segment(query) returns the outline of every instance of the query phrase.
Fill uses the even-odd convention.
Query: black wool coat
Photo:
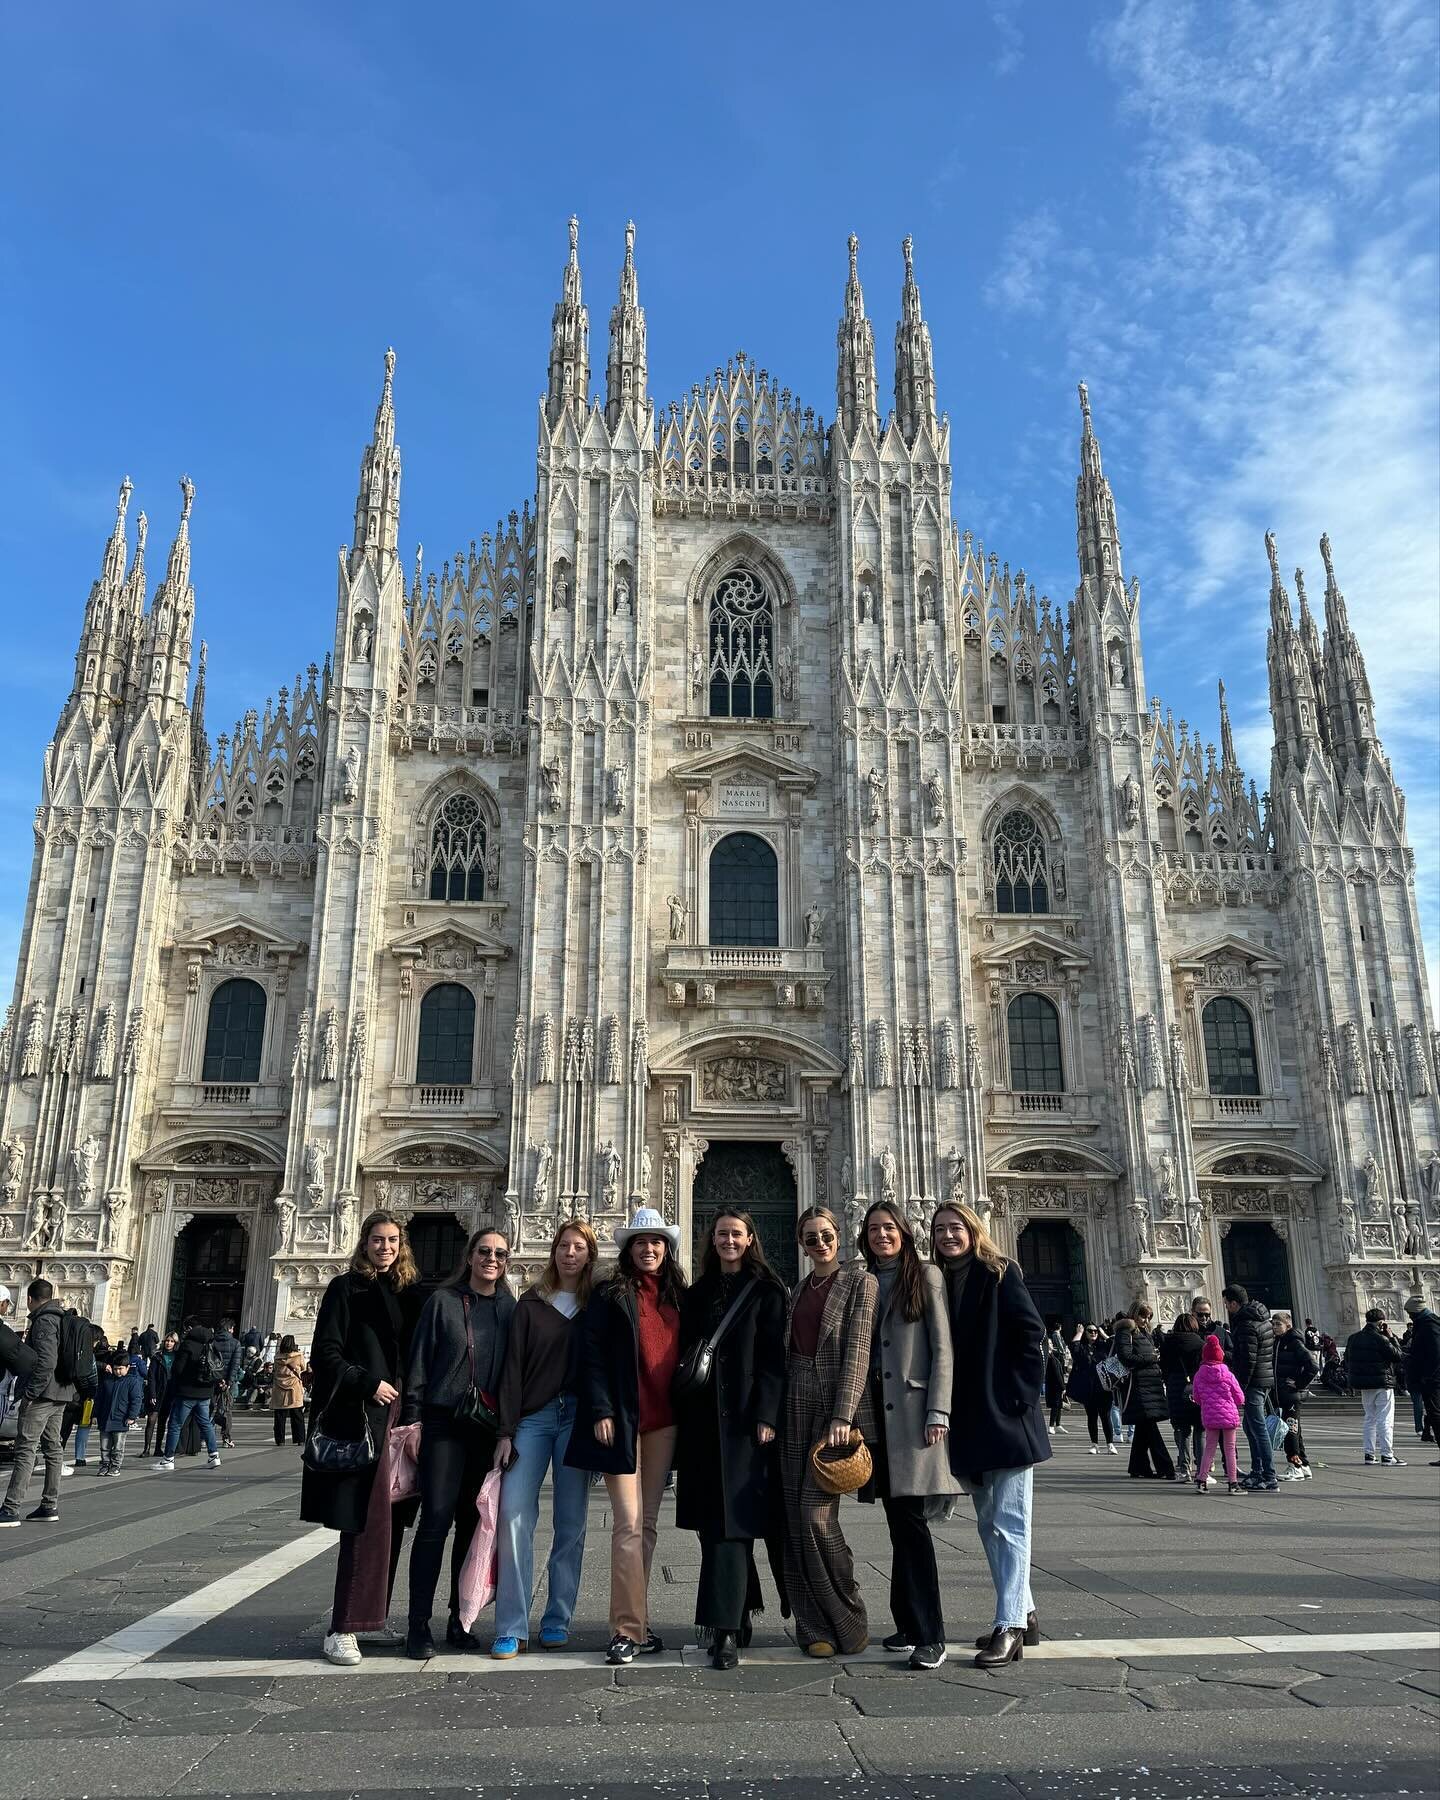
[[[1259,1301],[1249,1300],[1231,1316],[1231,1333],[1233,1344],[1228,1360],[1236,1379],[1247,1392],[1253,1388],[1270,1389],[1275,1383],[1274,1332],[1268,1307]]]
[[[946,1289],[953,1348],[953,1387],[947,1445],[951,1469],[957,1478],[975,1481],[986,1472],[1027,1467],[1051,1458],[1053,1452],[1042,1409],[1045,1365],[1045,1328],[1017,1266],[1010,1261],[998,1281],[982,1264],[973,1264],[962,1289],[947,1273]]]
[[[1319,1371],[1318,1358],[1309,1350],[1300,1336],[1293,1328],[1275,1338],[1274,1359],[1276,1400],[1283,1410],[1296,1405]]]
[[[1413,1316],[1411,1341],[1406,1354],[1407,1381],[1413,1391],[1425,1391],[1440,1385],[1440,1316],[1428,1310]]]
[[[1114,1352],[1131,1373],[1128,1398],[1124,1406],[1122,1417],[1127,1424],[1165,1421],[1169,1415],[1169,1404],[1159,1362],[1159,1351],[1150,1335],[1126,1321],[1117,1326],[1114,1342]]]
[[[636,1300],[625,1283],[612,1279],[595,1288],[579,1320],[577,1407],[565,1460],[566,1466],[608,1474],[628,1474],[636,1471],[639,1405],[638,1324]],[[611,1446],[602,1446],[594,1436],[595,1421],[608,1417],[615,1421]]]
[[[1160,1344],[1160,1364],[1166,1392],[1170,1420],[1175,1426],[1185,1428],[1199,1427],[1202,1423],[1200,1412],[1193,1399],[1190,1385],[1200,1365],[1204,1339],[1203,1334],[1178,1324],[1165,1334]]]
[[[320,1308],[312,1344],[312,1427],[337,1437],[359,1438],[367,1417],[378,1453],[389,1423],[390,1407],[372,1399],[381,1380],[402,1389],[411,1336],[425,1297],[413,1284],[397,1293],[389,1282],[345,1271],[330,1282]],[[376,1465],[340,1476],[302,1469],[301,1519],[347,1533],[360,1533],[365,1526]]]
[[[778,1477],[776,1465],[777,1442],[762,1448],[755,1433],[761,1423],[779,1431],[785,1372],[786,1293],[778,1281],[762,1279],[717,1348],[710,1382],[698,1395],[675,1395],[677,1500],[676,1523],[681,1528],[723,1538],[764,1538],[771,1528]],[[712,1332],[724,1310],[718,1278],[704,1276],[685,1293],[681,1307],[681,1356]]]

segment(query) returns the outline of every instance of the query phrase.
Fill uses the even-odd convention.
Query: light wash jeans
[[[1266,1422],[1266,1389],[1258,1385],[1245,1389],[1245,1402],[1242,1417],[1242,1425],[1251,1456],[1251,1476],[1269,1482],[1275,1476],[1272,1444]]]
[[[209,1400],[177,1398],[171,1410],[163,1454],[165,1458],[173,1459],[186,1422],[192,1413],[197,1417],[203,1440],[210,1455],[218,1454],[218,1442],[211,1417]]]
[[[1030,1547],[1033,1470],[1029,1467],[987,1472],[979,1490],[971,1496],[980,1538],[989,1565],[996,1596],[994,1630],[1009,1627],[1024,1628],[1028,1614],[1035,1610],[1030,1583]]]
[[[553,1538],[547,1566],[547,1600],[540,1631],[568,1632],[576,1601],[583,1560],[589,1493],[589,1472],[565,1467],[564,1459],[576,1413],[575,1397],[562,1394],[543,1408],[520,1419],[513,1442],[516,1459],[502,1480],[498,1525],[498,1569],[494,1634],[528,1639],[534,1565],[534,1536],[539,1515],[540,1492],[548,1468],[552,1472]]]

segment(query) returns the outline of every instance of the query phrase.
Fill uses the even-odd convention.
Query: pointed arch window
[[[465,1086],[472,1081],[475,1016],[475,999],[469,989],[455,983],[444,983],[431,988],[422,999],[420,1011],[415,1082],[420,1085]]]
[[[731,570],[718,582],[710,601],[708,615],[709,657],[709,715],[715,717],[768,719],[774,716],[774,605],[769,591],[753,571],[743,566]]]
[[[1261,1093],[1254,1027],[1250,1011],[1240,1002],[1226,995],[1212,1000],[1205,1006],[1202,1017],[1203,1034],[1209,1089],[1212,1094],[1228,1096],[1255,1096]]]
[[[431,831],[429,895],[430,899],[457,903],[481,901],[485,896],[486,835],[485,822],[478,803],[469,793],[456,793],[447,798],[438,811]]]
[[[264,1036],[266,997],[263,987],[250,979],[234,978],[220,983],[214,990],[209,1004],[201,1080],[208,1084],[254,1083],[259,1081]]]
[[[774,849],[756,834],[740,832],[728,834],[714,847],[709,864],[709,943],[716,945],[776,946],[779,942],[778,917],[778,862]]]
[[[1011,1091],[1020,1092],[1060,1093],[1064,1091],[1063,1065],[1061,1055],[1059,1018],[1055,1005],[1041,994],[1022,994],[1012,1000],[1007,1010]]]
[[[993,849],[996,912],[1004,914],[1044,914],[1050,911],[1050,882],[1047,847],[1043,832],[1031,814],[1015,808],[1004,815],[995,834]]]

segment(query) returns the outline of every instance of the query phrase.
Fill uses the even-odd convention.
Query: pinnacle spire
[[[394,555],[397,551],[401,460],[395,441],[395,416],[393,400],[393,380],[396,358],[393,348],[386,348],[382,388],[376,410],[372,439],[363,453],[355,514],[353,553],[366,552]]]
[[[1103,471],[1099,443],[1094,431],[1087,385],[1083,381],[1077,384],[1082,416],[1081,464],[1076,493],[1078,554],[1082,577],[1093,577],[1101,581],[1112,578],[1123,586],[1121,550],[1112,491]]]
[[[863,424],[878,438],[879,422],[876,387],[873,329],[866,316],[858,271],[858,237],[852,233],[848,238],[849,270],[845,292],[844,311],[837,335],[837,416],[846,437],[853,440]]]
[[[1324,693],[1327,724],[1332,753],[1341,761],[1364,763],[1380,745],[1375,725],[1373,697],[1363,656],[1349,624],[1347,607],[1336,577],[1328,534],[1321,534],[1320,547],[1326,574],[1324,657]]]
[[[1218,683],[1218,696],[1220,720],[1222,768],[1238,772],[1238,761],[1236,756],[1231,723],[1227,702],[1225,685],[1222,678]]]
[[[588,313],[583,302],[578,249],[579,220],[573,214],[568,222],[569,250],[563,278],[562,295],[553,312],[546,410],[547,421],[553,426],[568,407],[583,412],[589,403]]]
[[[628,221],[625,230],[625,247],[617,303],[610,315],[607,377],[606,420],[613,432],[626,406],[643,409],[647,398],[646,331],[645,316],[638,299],[638,285],[634,259],[635,223]]]
[[[1303,767],[1314,752],[1323,750],[1317,694],[1309,659],[1295,625],[1289,597],[1281,579],[1275,532],[1267,530],[1264,541],[1270,570],[1270,625],[1267,637],[1267,666],[1269,675],[1270,703],[1275,735],[1275,759],[1282,770],[1293,760]]]
[[[134,487],[128,475],[122,479],[118,492],[115,523],[104,553],[101,582],[113,590],[118,590],[125,578],[127,536],[126,531],[126,515]]]
[[[194,595],[190,573],[190,520],[196,487],[187,474],[180,478],[182,505],[176,533],[169,552],[165,576],[156,591],[146,624],[140,686],[146,696],[184,706],[187,694],[194,613]]]
[[[931,337],[923,318],[919,291],[914,276],[912,239],[907,234],[902,243],[905,271],[902,293],[901,317],[895,336],[895,408],[900,429],[907,442],[913,442],[922,424],[935,422],[936,394]]]

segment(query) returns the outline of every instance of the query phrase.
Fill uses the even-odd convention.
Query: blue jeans
[[[979,1490],[972,1495],[978,1531],[991,1573],[996,1596],[994,1629],[1024,1626],[1029,1613],[1035,1610],[1030,1583],[1030,1545],[1033,1469],[1027,1467],[987,1472]]]
[[[540,1491],[548,1468],[552,1484],[553,1538],[547,1566],[547,1602],[540,1628],[542,1632],[568,1632],[576,1601],[583,1560],[589,1493],[589,1473],[566,1467],[564,1461],[576,1412],[575,1397],[562,1394],[544,1407],[521,1418],[512,1441],[516,1459],[503,1478],[499,1511],[499,1550],[495,1619],[495,1635],[528,1639],[534,1565],[534,1536],[539,1515]]]
[[[1273,1451],[1266,1423],[1266,1408],[1267,1392],[1264,1387],[1253,1386],[1246,1389],[1242,1423],[1251,1458],[1251,1476],[1268,1481],[1274,1479]]]
[[[186,1422],[192,1413],[198,1418],[201,1432],[209,1454],[215,1455],[219,1449],[210,1414],[210,1401],[206,1399],[193,1399],[177,1398],[171,1410],[163,1455],[167,1458],[173,1458]]]

